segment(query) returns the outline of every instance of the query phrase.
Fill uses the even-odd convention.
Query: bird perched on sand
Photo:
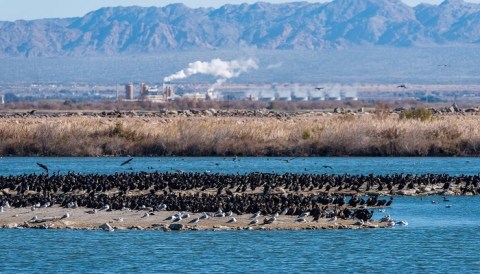
[[[353,225],[357,225],[360,226],[364,225],[364,221],[362,220],[358,220],[358,221],[353,224]]]
[[[195,218],[190,221],[188,222],[191,223],[198,223],[200,219],[199,218]]]
[[[226,222],[228,223],[236,223],[237,222],[236,218],[232,217],[229,221]]]
[[[276,222],[276,217],[268,217],[270,218],[265,218],[263,221],[264,224],[270,224],[274,222],[275,220]]]
[[[163,210],[167,210],[167,205],[165,204],[159,204],[161,205],[157,206],[157,210],[162,211]]]
[[[61,218],[62,219],[66,219],[70,217],[70,215],[67,211]]]
[[[331,218],[327,221],[332,222],[336,222],[337,221],[337,217],[335,216]]]
[[[108,204],[104,205],[104,206],[100,208],[100,211],[105,210],[106,211],[110,209],[110,206]]]
[[[301,213],[299,217],[308,217],[310,214],[310,212],[305,212]]]
[[[254,225],[258,224],[258,220],[256,219],[252,220],[249,224],[250,225]]]
[[[380,219],[380,222],[389,222],[391,220],[391,216],[390,215],[386,215]]]

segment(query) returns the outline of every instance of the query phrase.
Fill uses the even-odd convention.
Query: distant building
[[[125,85],[125,99],[128,100],[133,100],[134,96],[134,87],[133,83],[132,83]]]

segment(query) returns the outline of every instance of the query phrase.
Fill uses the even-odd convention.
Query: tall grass
[[[55,117],[47,118],[33,117],[0,119],[0,156],[88,156],[119,155],[154,156],[179,155],[201,156],[214,155],[261,156],[265,155],[294,156],[328,155],[333,156],[472,156],[480,156],[480,133],[477,116],[443,116],[424,121],[415,119],[401,119],[397,116],[391,115],[380,119],[375,115],[339,115],[306,117],[300,116],[284,118],[225,117],[131,118],[69,117]]]

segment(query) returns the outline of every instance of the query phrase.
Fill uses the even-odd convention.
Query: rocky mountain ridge
[[[174,4],[163,7],[110,7],[93,11],[80,18],[48,19],[8,22],[0,22],[0,56],[6,57],[61,56],[81,56],[150,53],[191,50],[246,48],[273,49],[302,49],[313,50],[325,48],[341,48],[373,46],[410,47],[437,46],[480,45],[480,4],[467,3],[461,0],[447,0],[439,5],[421,4],[413,8],[398,0],[335,0],[327,3],[316,3],[298,2],[282,4],[272,4],[261,2],[255,4],[225,5],[217,9],[209,8],[192,9],[182,4]]]

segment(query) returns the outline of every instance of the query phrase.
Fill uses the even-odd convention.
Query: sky
[[[0,0],[1,5],[0,14],[0,21],[12,21],[20,19],[31,20],[29,19],[52,18],[80,17],[91,11],[108,6],[130,6],[134,5],[143,6],[164,6],[173,3],[182,3],[190,7],[217,7],[227,4],[256,3],[260,0],[168,0],[75,0]],[[422,2],[424,3],[439,4],[444,0],[403,0],[403,2],[409,5],[414,6]],[[263,0],[264,2],[279,3],[296,1],[294,0],[288,1],[282,0]],[[480,0],[468,0],[465,2],[480,3]],[[325,0],[309,1],[307,2],[328,2]]]

